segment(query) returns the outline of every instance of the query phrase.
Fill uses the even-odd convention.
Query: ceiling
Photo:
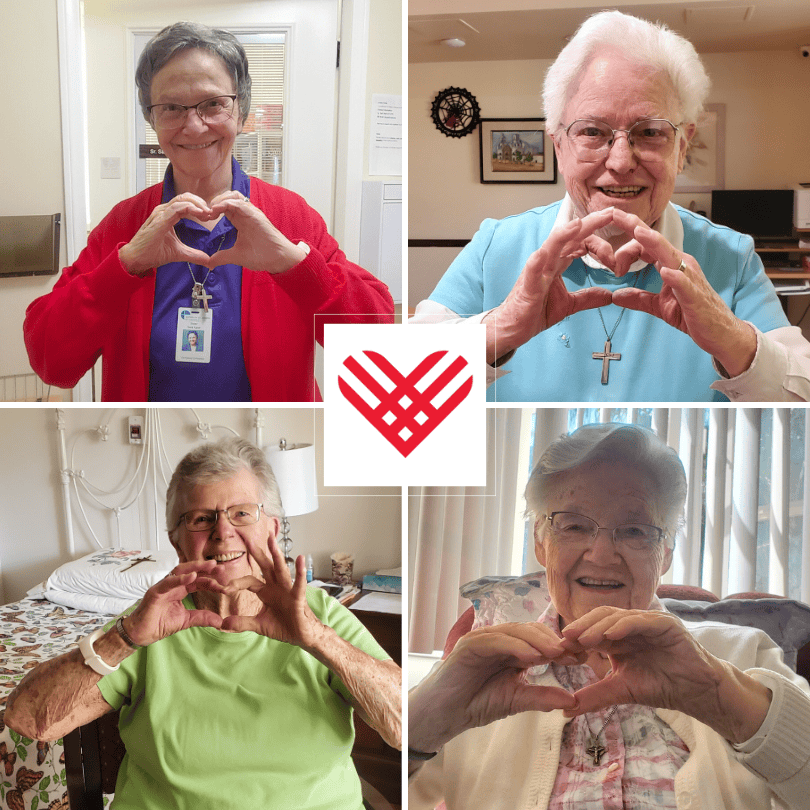
[[[409,0],[409,62],[481,61],[554,58],[582,21],[606,5],[595,0],[570,0]],[[810,42],[810,0],[705,0],[701,2],[677,2],[669,0],[654,3],[623,0],[610,6],[653,21],[661,21],[690,40],[701,54],[755,50],[794,50],[798,61],[805,61],[810,72],[810,56],[805,60],[799,55],[799,47]],[[464,47],[451,47],[441,44],[441,39],[458,38],[466,43]],[[435,14],[437,7],[442,9],[442,14]]]

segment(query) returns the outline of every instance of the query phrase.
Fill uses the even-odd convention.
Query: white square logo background
[[[324,351],[324,485],[332,486],[485,486],[486,480],[485,325],[421,325],[411,326],[330,324],[325,326]],[[462,402],[406,457],[345,397],[338,384],[338,376],[373,407],[378,401],[343,363],[351,356],[387,391],[394,389],[391,380],[363,354],[367,351],[378,352],[406,377],[428,356],[440,350],[448,353],[415,386],[421,391],[458,356],[468,362],[434,398],[434,405],[440,405],[471,376],[472,389]],[[406,391],[399,403],[405,408],[411,402]],[[426,416],[416,413],[416,424],[424,422]],[[389,414],[382,417],[389,425],[393,417]]]

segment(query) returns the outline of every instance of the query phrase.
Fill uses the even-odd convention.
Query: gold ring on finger
[[[677,269],[684,274],[687,270],[687,266],[683,260],[682,259]]]

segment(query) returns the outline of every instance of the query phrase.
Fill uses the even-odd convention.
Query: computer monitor
[[[718,224],[725,225],[737,231],[748,234],[757,239],[788,240],[793,238],[793,218],[794,190],[712,190],[711,220]]]

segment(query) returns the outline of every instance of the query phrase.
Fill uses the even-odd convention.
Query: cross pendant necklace
[[[601,384],[606,386],[609,382],[609,364],[611,360],[620,361],[622,357],[621,353],[611,353],[612,339],[627,309],[623,308],[611,331],[608,333],[600,307],[597,311],[606,337],[606,341],[602,352],[592,352],[592,359],[602,360],[602,365]],[[632,287],[635,288],[640,279],[641,274],[637,273]],[[590,277],[588,273],[587,278],[589,287],[593,287]],[[645,267],[644,274],[646,276],[647,269]],[[599,754],[600,759],[602,754]]]
[[[609,362],[612,360],[621,360],[621,353],[611,353],[611,339],[609,338],[605,343],[603,352],[594,352],[592,355],[593,359],[603,359],[601,381],[602,385],[607,385],[609,380]]]
[[[213,268],[209,268],[207,273],[202,282],[198,282],[195,276],[190,262],[187,262],[190,273],[193,281],[192,294],[192,307],[198,308],[201,301],[206,313],[209,311],[208,301],[213,298],[205,289],[204,285],[207,281]],[[221,250],[227,235],[226,233],[222,238],[217,252]]]
[[[599,741],[599,737],[604,731],[619,706],[614,705],[607,717],[601,728],[596,734],[590,732],[588,740],[589,745],[586,749],[586,754],[592,758],[594,766],[599,766],[602,758],[607,750]]]

